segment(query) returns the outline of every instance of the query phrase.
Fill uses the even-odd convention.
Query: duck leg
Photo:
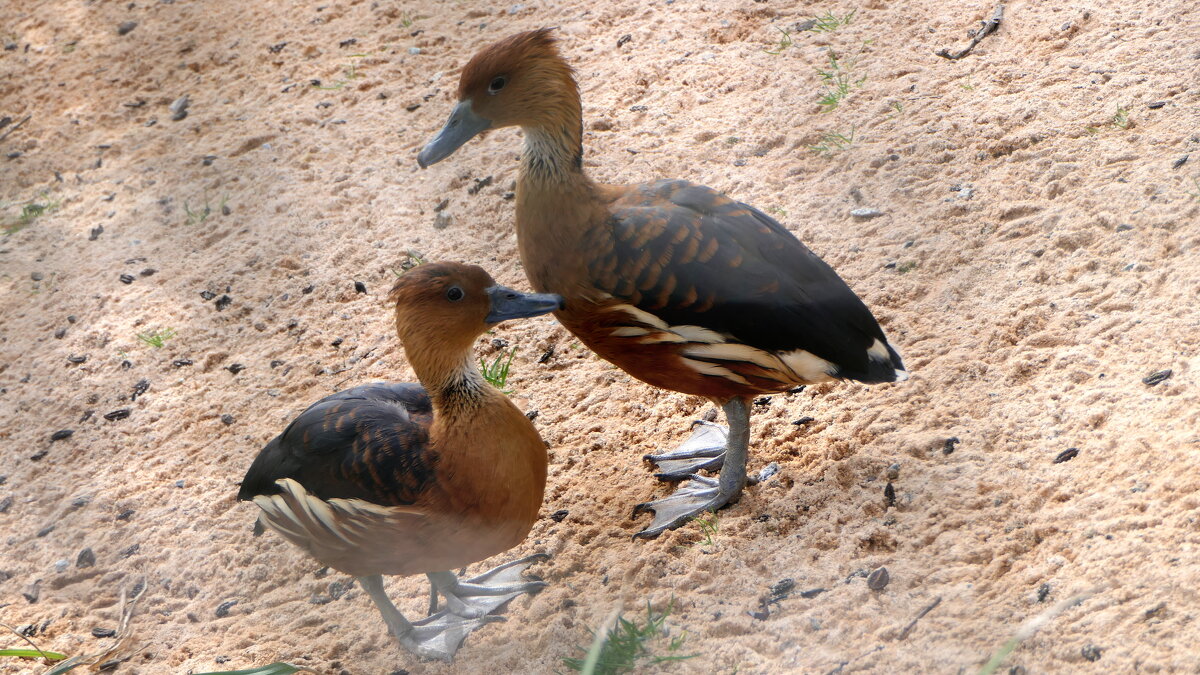
[[[714,511],[737,500],[747,482],[746,467],[749,438],[749,407],[747,401],[736,397],[723,405],[729,427],[723,453],[722,470],[719,479],[712,479],[693,474],[676,492],[667,497],[638,505],[634,511],[634,515],[647,511],[654,512],[651,525],[633,536],[643,538],[654,538],[666,530],[679,527],[698,515],[708,511]],[[718,425],[711,425],[723,431]],[[701,430],[709,427],[702,425]]]
[[[487,623],[504,620],[500,617],[464,618],[445,611],[427,617],[417,622],[409,622],[393,604],[384,590],[381,574],[358,578],[361,585],[375,603],[392,633],[404,648],[424,659],[435,659],[449,662],[470,633]]]
[[[427,573],[432,587],[446,598],[447,612],[468,619],[485,617],[504,606],[508,602],[523,594],[535,594],[548,585],[542,581],[527,581],[521,575],[531,564],[547,560],[549,555],[540,553],[503,564],[470,579],[462,580],[452,572]]]

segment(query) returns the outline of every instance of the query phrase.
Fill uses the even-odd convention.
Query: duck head
[[[458,91],[458,102],[441,131],[417,155],[419,166],[425,168],[444,159],[472,138],[488,129],[516,126],[553,133],[560,130],[569,135],[578,134],[581,116],[578,88],[569,65],[561,58],[549,27],[510,36],[478,52],[467,64],[461,73]]]

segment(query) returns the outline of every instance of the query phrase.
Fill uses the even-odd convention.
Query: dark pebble
[[[268,51],[273,54],[278,54],[290,43],[286,42],[281,42],[274,45],[268,46]]]
[[[119,24],[117,29],[118,35],[122,36],[126,35],[134,30],[138,25],[138,23],[134,21],[126,21]]]
[[[265,532],[265,526],[261,520],[256,520],[252,529],[253,536],[257,537],[262,536]]]
[[[128,418],[131,413],[131,409],[125,408],[112,411],[103,415],[104,419],[109,421],[113,421]]]
[[[515,192],[509,191],[503,192],[502,198],[507,201],[515,198]]]
[[[172,114],[171,120],[175,121],[179,121],[187,117],[188,113],[187,109],[190,104],[190,98],[186,93],[170,104],[169,109]]]
[[[215,301],[215,307],[217,311],[222,311],[230,305],[232,301],[231,297],[227,295],[223,295]]]
[[[1149,386],[1154,386],[1163,382],[1168,379],[1173,375],[1173,371],[1170,369],[1165,369],[1153,373],[1142,379],[1143,383]]]
[[[46,526],[41,529],[36,533],[36,537],[42,538],[54,531],[56,525],[52,524]]]
[[[13,499],[12,496],[7,496],[0,500],[0,514],[5,513],[10,509],[13,503]]]
[[[102,224],[91,229],[89,236],[89,241],[93,241],[97,240],[99,236],[103,233],[104,229]]]
[[[364,283],[360,281],[354,281],[354,287],[356,292],[362,294],[367,294],[367,289]]]
[[[36,452],[29,457],[33,461],[37,461],[42,459],[48,454],[48,450],[43,449]]]
[[[153,275],[157,273],[157,270],[154,268],[145,268],[138,274],[143,277],[148,277]]]
[[[216,617],[221,618],[228,616],[230,609],[239,602],[236,600],[231,600],[222,603],[216,608],[215,613]]]
[[[127,547],[120,552],[120,556],[123,558],[128,558],[138,553],[140,549],[140,544],[135,543]]]
[[[826,592],[827,589],[823,588],[813,588],[799,593],[799,597],[806,599],[810,599],[816,597],[822,593]]]
[[[130,369],[133,365],[131,361],[127,360],[123,360],[120,364],[121,369],[126,370]]]
[[[1116,232],[1123,232],[1132,230],[1135,228],[1131,224],[1123,223],[1117,225],[1115,229]]]
[[[1090,662],[1098,661],[1101,657],[1103,649],[1093,644],[1088,643],[1081,650],[1081,654],[1084,659]]]
[[[85,568],[94,566],[96,559],[94,552],[90,547],[82,549],[77,557],[76,564],[77,568]]]
[[[540,411],[536,409],[525,412],[525,416],[531,421],[535,420],[540,416]]]
[[[896,498],[894,486],[891,482],[888,482],[884,490],[885,505],[889,507],[895,507],[896,503]]]
[[[60,328],[55,331],[54,336],[57,339],[61,339],[65,337],[67,330],[66,328]]]
[[[413,112],[421,107],[421,103],[413,103],[406,106],[405,109],[408,112]]]
[[[795,587],[795,581],[791,578],[785,578],[772,585],[770,589],[770,602],[777,602],[787,597]]]
[[[117,632],[113,629],[96,627],[91,630],[92,636],[99,639],[102,638],[110,638],[115,636]]]
[[[6,475],[0,475],[0,486],[4,485],[7,481],[8,476]]]
[[[67,318],[68,323],[73,324],[77,323],[77,317],[74,315],[68,315]]]
[[[333,598],[329,597],[330,596],[323,594],[315,593],[310,597],[309,602],[310,604],[319,605],[324,605],[329,603],[333,601]]]
[[[1148,109],[1160,109],[1166,105],[1166,101],[1155,101],[1147,104]]]
[[[338,347],[342,345],[344,341],[344,339],[340,337],[334,340],[330,343],[332,347]]]
[[[284,364],[284,361],[280,360],[272,360],[269,364],[270,369],[274,369]]]
[[[233,363],[225,369],[235,375],[236,375],[247,368],[244,365],[239,363]]]
[[[329,595],[335,600],[339,599],[344,596],[347,592],[353,588],[355,583],[353,579],[345,581],[334,581],[329,584],[328,591]]]
[[[120,513],[116,516],[116,520],[122,521],[126,521],[130,519],[136,512],[132,509],[125,509]]]
[[[220,418],[221,422],[227,426],[234,424],[235,420],[234,416],[227,414],[222,414]]]
[[[886,567],[879,567],[870,573],[867,578],[867,585],[869,589],[876,591],[881,591],[890,583],[890,575]]]
[[[1183,166],[1188,160],[1190,155],[1185,155],[1180,158],[1174,161],[1172,165],[1172,169],[1177,169]]]
[[[1037,593],[1037,601],[1040,603],[1044,603],[1049,596],[1051,592],[1051,587],[1049,583],[1044,583],[1039,586]]]
[[[757,398],[753,400],[753,405],[760,406],[768,406],[771,401],[771,396],[762,396]]]
[[[174,483],[174,487],[179,488],[181,489],[186,487],[186,481],[183,479],[179,479]]]
[[[135,400],[149,390],[150,386],[149,380],[145,379],[140,379],[134,386],[131,396],[131,400]]]
[[[96,666],[98,672],[109,672],[114,670],[120,666],[128,657],[112,659],[103,662]],[[150,653],[145,656],[149,657]]]
[[[22,593],[23,597],[27,600],[28,603],[33,604],[37,602],[40,596],[40,585],[36,582],[26,587]]]
[[[803,426],[812,422],[816,419],[808,416],[804,416],[792,422],[793,425],[799,426]]]
[[[201,298],[206,301],[209,301],[216,297],[216,294],[208,290],[200,291]]]
[[[64,440],[72,436],[75,430],[69,429],[63,429],[55,432],[51,435],[50,440],[53,441],[57,441]]]
[[[172,362],[172,365],[177,368],[189,366],[193,365],[193,361],[189,359],[183,358],[185,359],[179,359]]]
[[[1079,455],[1079,451],[1078,448],[1073,447],[1065,450],[1060,453],[1054,458],[1053,463],[1061,463],[1069,461]]]
[[[539,364],[543,364],[550,360],[554,356],[555,352],[555,347],[556,346],[552,345],[539,357],[538,362]]]
[[[884,268],[887,269],[892,269],[896,268],[897,264],[895,261],[890,261],[892,262],[885,263]]]
[[[473,195],[478,194],[483,189],[493,183],[494,178],[491,174],[482,179],[474,179],[474,184],[468,188],[468,194]]]
[[[942,451],[945,456],[953,453],[957,445],[962,441],[957,437],[952,437],[945,440]]]
[[[438,203],[433,209],[435,213],[441,212],[443,210],[448,206],[450,200],[447,197]]]
[[[492,348],[497,350],[506,349],[510,344],[508,340],[501,338],[494,338],[491,341]]]
[[[302,293],[305,294],[311,294],[315,288],[315,285],[309,284],[311,285],[309,285],[302,289]]]
[[[555,522],[562,522],[569,514],[568,510],[563,509],[555,512],[549,517]]]
[[[798,394],[802,392],[806,389],[806,385],[800,385],[786,391],[785,394],[790,395]]]
[[[72,354],[67,357],[67,361],[73,364],[81,364],[87,361],[88,355],[76,355]]]
[[[624,45],[632,40],[632,34],[624,34],[618,38],[617,45],[618,48]]]
[[[43,273],[39,272],[32,272],[30,276],[31,280],[36,281],[40,281],[44,279]]]
[[[217,159],[217,156],[211,155],[207,155],[202,158],[202,166],[211,166],[213,162]]]
[[[70,504],[71,510],[75,510],[86,507],[91,501],[91,497],[86,495],[78,497],[72,500]]]
[[[118,277],[120,281],[125,284],[132,284],[136,279],[133,275],[127,274],[122,274]]]

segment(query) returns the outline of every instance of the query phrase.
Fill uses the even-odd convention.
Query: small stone
[[[329,584],[328,590],[329,596],[335,600],[339,599],[345,595],[349,590],[353,589],[355,583],[353,579],[343,581],[334,581]]]
[[[885,487],[884,493],[885,503],[887,507],[895,507],[896,503],[896,497],[894,485],[890,482],[888,482]]]
[[[126,521],[130,519],[136,512],[132,509],[125,509],[120,513],[116,516],[116,520],[122,521]]]
[[[331,344],[332,347],[339,347],[343,344],[344,340],[344,338],[339,337],[332,341]]]
[[[302,289],[302,293],[305,294],[311,294],[315,289],[315,285],[311,284]]]
[[[1148,109],[1158,109],[1162,108],[1166,105],[1166,101],[1155,101],[1147,104]]]
[[[953,453],[957,445],[962,441],[957,437],[952,437],[945,440],[942,449],[944,455],[948,455]]]
[[[91,630],[91,634],[97,639],[110,638],[115,636],[117,632],[113,629],[96,627]]]
[[[1185,155],[1180,158],[1176,160],[1172,164],[1172,168],[1177,169],[1183,166],[1188,160],[1190,155]]]
[[[200,291],[201,298],[206,301],[209,301],[216,297],[216,294],[208,290]]]
[[[492,347],[497,350],[506,349],[510,344],[508,340],[501,338],[494,338],[491,342]]]
[[[409,55],[417,55],[421,54],[421,49],[418,47],[410,47],[408,51]]]
[[[433,209],[435,213],[443,211],[448,205],[450,200],[446,198],[440,201]]]
[[[127,547],[121,551],[119,555],[123,558],[128,558],[138,553],[140,549],[140,544],[135,543]]]
[[[68,315],[67,318],[68,323],[73,324],[77,323],[77,317],[74,315]]]
[[[93,241],[97,240],[100,235],[104,232],[104,228],[102,225],[98,225],[98,226],[91,228],[89,236],[89,241]]]
[[[804,599],[810,599],[816,597],[822,593],[826,592],[827,589],[823,588],[814,588],[801,592],[798,596]]]
[[[1079,455],[1079,448],[1071,447],[1061,452],[1054,458],[1053,463],[1063,463],[1069,461]]]
[[[123,283],[128,285],[133,283],[137,279],[134,276],[126,273],[119,276],[119,280]]]
[[[67,357],[67,361],[73,364],[81,364],[87,361],[88,355],[76,355],[72,354]]]
[[[157,270],[154,268],[145,268],[138,274],[143,277],[148,277],[153,275],[157,273]]]
[[[1170,369],[1164,369],[1153,373],[1142,379],[1143,384],[1150,386],[1155,386],[1167,380],[1173,375],[1173,371]]]
[[[91,496],[85,495],[77,497],[70,502],[70,509],[73,511],[86,507],[91,501]]]
[[[138,23],[134,21],[126,21],[119,24],[117,29],[118,35],[122,36],[126,35],[134,30],[138,25]]]
[[[172,362],[172,365],[177,368],[189,366],[193,365],[193,361],[189,359],[184,358],[182,359],[178,359]]]
[[[234,375],[236,375],[247,368],[244,365],[239,363],[235,363],[225,368]]]
[[[793,425],[799,426],[803,426],[815,421],[815,418],[807,416],[804,416],[792,422]]]
[[[770,589],[770,597],[769,601],[774,603],[786,598],[796,586],[795,581],[791,578],[784,578],[772,585]]]
[[[440,212],[436,214],[433,224],[433,228],[437,230],[442,230],[447,228],[453,221],[453,216],[446,213]]]
[[[536,409],[528,411],[524,415],[531,421],[535,420],[540,416],[540,411]]]
[[[885,212],[872,208],[858,208],[860,209],[855,209],[850,212],[851,216],[858,219],[867,220],[883,216]]]
[[[269,364],[270,369],[274,369],[284,364],[284,361],[280,360],[272,360]]]
[[[29,604],[33,604],[37,602],[40,596],[40,587],[39,582],[35,582],[29,585],[23,590],[22,594]]]
[[[216,608],[215,613],[216,617],[221,618],[228,616],[230,609],[239,602],[236,600],[231,600],[222,603]]]
[[[57,441],[64,440],[72,436],[75,430],[69,429],[63,429],[55,432],[51,435],[50,439],[53,443],[53,441]]]
[[[221,422],[227,426],[231,426],[235,423],[235,419],[233,415],[229,414],[222,414],[220,417]]]
[[[36,452],[29,457],[33,461],[38,461],[45,457],[48,453],[48,450],[43,449]]]
[[[40,281],[44,279],[44,274],[40,272],[32,272],[30,276],[31,280],[36,281]]]
[[[67,332],[67,328],[60,328],[55,331],[54,336],[57,339],[63,339]]]
[[[216,301],[214,305],[217,311],[222,311],[230,305],[232,301],[231,297],[227,295],[221,295]]]
[[[1093,644],[1090,643],[1081,648],[1081,654],[1084,659],[1090,662],[1098,661],[1101,657],[1103,649]]]
[[[36,533],[36,537],[42,538],[53,532],[57,525],[52,524],[46,526],[41,529]]]
[[[890,481],[894,481],[898,479],[900,471],[900,463],[894,463],[886,468],[885,474],[886,478]]]
[[[362,294],[367,294],[367,289],[364,283],[360,281],[354,281],[354,287],[356,292]]]
[[[138,397],[143,395],[150,388],[150,384],[149,380],[143,378],[134,385],[131,395],[131,401],[135,401]]]
[[[186,487],[186,481],[183,479],[179,479],[181,480],[177,480],[174,484],[174,487],[179,488],[181,489]]]
[[[81,550],[77,556],[76,565],[79,568],[86,568],[94,566],[96,559],[94,551],[89,547]]]
[[[880,591],[884,589],[890,581],[890,575],[886,567],[879,567],[870,573],[867,578],[867,585],[869,589],[876,591]]]
[[[569,514],[569,510],[563,509],[555,512],[549,517],[555,522],[562,522]]]
[[[619,48],[626,44],[632,40],[632,34],[625,34],[620,36],[617,42],[617,47]]]
[[[1051,587],[1049,583],[1044,583],[1039,586],[1037,593],[1037,601],[1040,603],[1044,603],[1049,596],[1051,592]]]
[[[1116,232],[1123,232],[1132,230],[1135,228],[1131,224],[1123,223],[1117,225],[1115,229]]]
[[[125,408],[112,411],[103,415],[104,419],[109,421],[113,421],[128,418],[131,413],[131,409]]]
[[[13,499],[12,496],[7,496],[0,500],[0,514],[6,513],[11,507],[13,503]]]
[[[54,563],[54,568],[56,573],[63,573],[68,569],[70,565],[70,561],[66,559],[60,559]]]
[[[175,121],[179,121],[187,117],[188,113],[187,109],[190,104],[190,98],[188,94],[185,94],[178,98],[169,105],[169,110],[172,114],[171,120]]]

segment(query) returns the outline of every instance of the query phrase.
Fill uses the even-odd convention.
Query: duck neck
[[[445,360],[437,359],[432,362],[412,363],[418,377],[429,393],[436,417],[443,416],[456,416],[461,412],[467,412],[477,409],[484,401],[492,389],[475,366],[469,352]]]
[[[582,169],[582,118],[577,114],[560,124],[528,126],[523,128],[525,139],[520,168],[520,180],[524,185],[552,188],[585,179]]]

